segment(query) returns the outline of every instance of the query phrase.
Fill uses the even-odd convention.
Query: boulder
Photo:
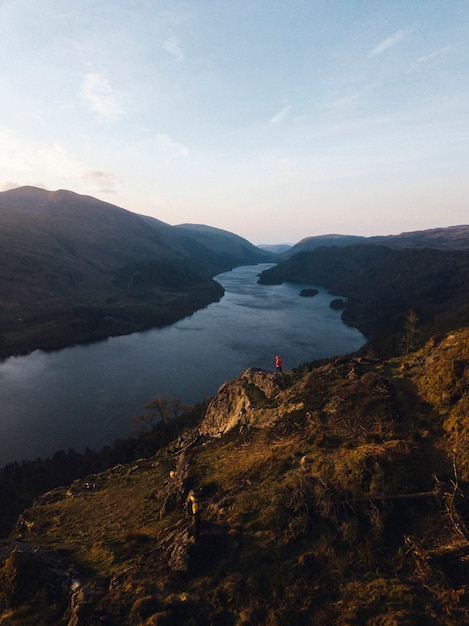
[[[235,380],[226,382],[219,389],[215,397],[208,405],[205,416],[199,427],[199,434],[215,438],[220,437],[235,428],[242,430],[253,428],[263,428],[271,426],[287,414],[299,408],[297,404],[290,401],[286,402],[282,395],[284,384],[288,377],[256,368],[250,368]]]

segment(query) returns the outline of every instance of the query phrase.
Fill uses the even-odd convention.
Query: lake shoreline
[[[114,337],[84,345],[75,345],[48,352],[37,350],[28,355],[11,357],[0,362],[2,392],[0,396],[1,434],[0,459],[3,464],[16,459],[46,458],[58,450],[100,449],[118,439],[127,437],[132,428],[131,416],[140,414],[147,402],[156,397],[179,398],[183,404],[194,405],[215,394],[222,384],[252,367],[273,371],[275,367],[275,354],[281,354],[285,372],[306,362],[354,353],[366,343],[366,337],[342,322],[339,312],[330,307],[331,295],[322,287],[314,298],[299,297],[300,285],[260,286],[256,279],[263,265],[243,266],[216,276],[225,295],[221,298],[170,325]]]
[[[20,320],[16,332],[0,334],[0,361],[11,357],[28,355],[37,350],[51,352],[79,345],[88,345],[112,338],[169,326],[220,300],[224,294],[224,288],[213,279],[212,285],[192,289],[185,292],[169,292],[165,300],[146,301],[143,306],[129,303],[119,306],[115,303],[104,306],[84,306],[67,309],[63,308],[47,312],[28,323],[24,321],[22,329]]]

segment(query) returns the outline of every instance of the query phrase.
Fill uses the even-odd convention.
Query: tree
[[[158,428],[162,428],[167,431],[171,426],[176,432],[181,416],[189,411],[191,407],[182,404],[180,399],[176,398],[167,399],[162,397],[156,397],[144,405],[144,413],[132,417],[132,421],[140,425],[136,432],[143,433],[148,433],[153,431]]]
[[[418,344],[419,332],[417,327],[419,319],[414,310],[410,309],[406,315],[404,319],[404,331],[401,343],[403,350],[404,354],[407,354],[415,350]]]

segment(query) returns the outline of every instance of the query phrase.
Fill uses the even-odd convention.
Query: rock
[[[162,502],[160,513],[161,518],[169,512],[175,509],[177,505],[182,503],[188,490],[190,481],[190,462],[188,456],[184,450],[178,456],[175,470],[171,470],[169,479],[165,484],[162,490],[158,492],[157,496]]]
[[[56,502],[64,498],[64,492],[63,488],[59,488],[49,491],[41,495],[34,499],[34,505],[44,505]]]
[[[70,608],[71,614],[67,626],[87,626],[90,622],[90,618],[94,613],[94,608],[96,597],[98,592],[92,588],[86,587],[81,587],[71,595]]]
[[[176,536],[172,550],[168,561],[168,565],[173,571],[186,572],[189,570],[190,560],[190,553],[195,541],[190,536],[188,530],[184,530],[180,535]]]
[[[318,294],[320,292],[316,289],[312,288],[304,288],[306,289],[302,289],[299,294],[302,297],[312,297]]]
[[[191,562],[191,553],[195,545],[195,541],[189,531],[189,520],[180,520],[176,525],[173,531],[169,533],[167,537],[159,544],[159,548],[162,550],[170,568],[176,572],[188,572]]]
[[[282,395],[284,382],[288,377],[256,368],[250,368],[235,380],[224,383],[218,391],[215,397],[208,405],[205,416],[199,427],[199,435],[215,438],[219,437],[235,428],[242,430],[253,428],[263,428],[271,426],[290,412],[298,410],[301,406],[290,401],[285,402]]]

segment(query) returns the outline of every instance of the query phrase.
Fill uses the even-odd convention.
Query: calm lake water
[[[38,351],[26,356],[14,357],[0,362],[0,467],[11,461],[51,456],[56,450],[72,448],[79,452],[86,447],[99,448],[131,433],[133,426],[129,418],[140,412],[146,402],[157,396],[180,398],[185,403],[194,403],[214,394],[224,381],[234,378],[250,366],[273,370],[275,355],[283,357],[284,371],[308,360],[343,354],[356,350],[365,342],[364,335],[340,322],[340,313],[328,307],[332,297],[321,287],[317,296],[308,299],[298,295],[304,285],[288,283],[276,286],[257,285],[257,275],[270,265],[239,267],[215,278],[227,290],[223,299],[168,327],[111,339],[91,345],[70,347],[53,353]]]

